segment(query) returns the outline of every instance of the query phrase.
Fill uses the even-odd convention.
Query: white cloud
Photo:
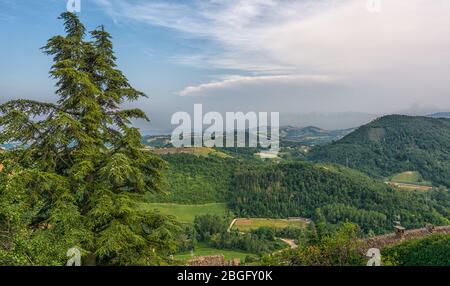
[[[217,90],[241,88],[251,86],[251,85],[256,86],[290,85],[315,86],[313,85],[320,86],[333,83],[338,79],[327,76],[313,76],[291,75],[274,75],[270,76],[230,76],[220,81],[216,81],[195,86],[190,86],[178,93],[180,96],[207,95],[216,92]]]
[[[207,37],[221,44],[225,51],[217,58],[210,58],[209,61],[220,67],[246,69],[253,71],[277,69],[292,70],[316,69],[345,70],[354,68],[363,69],[381,68],[394,65],[392,58],[404,59],[420,53],[444,44],[441,50],[449,47],[449,41],[443,38],[450,30],[450,0],[426,0],[382,0],[382,13],[369,13],[366,8],[366,0],[277,1],[273,0],[205,0],[189,2],[98,0],[114,17],[167,27],[187,33],[194,37]]]
[[[415,102],[436,104],[450,107],[450,98],[447,91],[450,87],[448,76],[450,70],[450,0],[381,0],[382,8],[381,13],[370,13],[366,6],[368,0],[238,0],[149,1],[99,0],[111,16],[120,21],[132,21],[170,28],[180,32],[186,37],[209,39],[221,47],[212,51],[208,45],[200,55],[176,55],[180,62],[195,65],[196,60],[213,67],[238,70],[253,76],[230,79],[188,87],[179,95],[200,95],[225,88],[229,93],[231,87],[238,86],[241,90],[252,84],[265,84],[276,81],[282,86],[287,77],[304,85],[304,75],[319,75],[344,78],[348,100],[354,102],[356,108],[369,107],[396,110],[403,104]],[[320,95],[320,86],[316,93]]]

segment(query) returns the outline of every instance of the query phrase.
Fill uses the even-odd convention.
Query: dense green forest
[[[328,145],[316,147],[309,153],[308,158],[313,161],[338,163],[364,172],[374,177],[387,177],[403,171],[418,171],[426,180],[431,181],[436,185],[450,186],[450,119],[392,115],[380,118],[367,125],[363,126],[340,140]]]
[[[76,246],[81,252],[84,265],[168,265],[178,263],[170,256],[193,250],[200,245],[216,249],[238,250],[258,256],[251,258],[258,264],[277,265],[364,265],[360,238],[392,231],[393,221],[400,217],[402,225],[408,228],[422,227],[427,223],[446,225],[450,223],[450,193],[444,186],[424,192],[402,191],[389,186],[380,179],[402,171],[416,171],[436,185],[450,186],[450,120],[418,117],[386,116],[358,129],[339,141],[310,150],[303,147],[305,137],[314,137],[314,144],[339,138],[350,131],[329,132],[315,128],[289,128],[287,135],[298,149],[284,148],[285,154],[274,160],[260,160],[254,155],[262,148],[220,148],[206,154],[155,154],[142,144],[149,143],[132,124],[135,119],[149,120],[141,109],[121,109],[122,104],[138,100],[146,95],[131,86],[128,80],[117,67],[111,37],[102,26],[88,33],[76,14],[63,13],[60,18],[64,21],[65,34],[52,37],[42,49],[54,62],[49,74],[56,82],[55,104],[24,99],[11,101],[0,105],[0,144],[7,144],[11,149],[0,151],[0,265],[65,265],[67,250]],[[436,235],[422,240],[410,241],[385,249],[386,262],[395,265],[448,265],[449,236]],[[246,231],[233,229],[229,223],[235,218],[278,218],[299,217],[312,219],[300,227],[277,228],[264,226]],[[213,215],[209,208],[200,215],[189,213],[190,219],[177,221],[173,211],[161,212],[155,203],[174,203],[178,213],[188,214],[187,204],[221,203],[219,215]],[[291,250],[280,238],[289,238],[299,244],[299,248]],[[161,147],[168,147],[167,137],[154,142]]]
[[[198,204],[218,202],[225,202],[228,191],[230,186],[232,175],[239,161],[231,158],[223,158],[215,155],[203,156],[199,156],[187,154],[172,154],[161,156],[168,164],[167,168],[163,171],[164,177],[162,193],[151,193],[147,194],[148,201],[157,202],[184,203],[185,204]]]
[[[383,249],[382,256],[385,264],[399,266],[450,266],[450,234],[436,234],[423,239],[417,239],[406,241],[400,244]]]
[[[270,255],[264,256],[259,263],[268,266],[362,266],[366,264],[367,260],[364,256],[361,250],[365,248],[365,243],[360,238],[361,234],[358,226],[352,223],[344,222],[339,225],[334,231],[322,231],[322,228],[313,226],[307,229],[302,239],[299,240],[299,248]]]
[[[320,227],[313,227],[306,229],[302,237],[299,238],[299,248],[278,253],[274,255],[266,256],[259,260],[258,264],[266,265],[287,266],[364,266],[368,263],[364,252],[369,248],[365,240],[361,238],[361,231],[357,225],[350,223],[341,223],[335,230],[323,232]],[[386,247],[381,250],[382,266],[450,266],[450,234],[434,234],[424,238],[417,238]]]
[[[303,162],[295,162],[256,168],[249,168],[236,171],[233,181],[230,203],[231,209],[241,217],[303,217],[312,218],[315,222],[324,221],[333,224],[344,221],[354,222],[360,226],[364,233],[383,233],[392,231],[392,222],[397,214],[401,216],[403,225],[409,228],[422,227],[425,223],[448,224],[449,206],[448,190],[436,190],[427,194],[395,190],[386,185],[356,171],[341,166],[314,164]]]
[[[230,249],[246,251],[251,253],[258,254],[271,253],[280,249],[286,248],[286,244],[276,239],[276,231],[272,229],[259,229],[246,233],[240,233],[236,231],[227,231],[229,223],[229,219],[220,217],[218,216],[206,215],[196,217],[194,224],[194,228],[196,236],[196,240],[200,242],[206,242],[212,247],[219,249]]]
[[[66,250],[77,246],[83,257],[83,263],[87,265],[166,265],[167,255],[176,246],[175,235],[178,231],[178,225],[172,219],[150,210],[138,207],[136,199],[147,192],[159,192],[163,160],[144,150],[141,144],[141,134],[130,122],[135,119],[149,120],[144,112],[138,109],[122,109],[120,104],[137,100],[146,95],[132,87],[121,71],[117,69],[111,37],[102,26],[88,33],[76,14],[63,13],[60,18],[64,22],[65,34],[52,37],[42,49],[48,55],[52,57],[54,63],[49,74],[56,82],[55,103],[39,102],[28,100],[14,100],[0,105],[0,143],[20,142],[21,146],[0,153],[1,168],[0,173],[0,265],[64,265],[67,261]]]

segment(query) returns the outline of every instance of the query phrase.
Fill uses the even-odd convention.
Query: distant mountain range
[[[355,130],[354,128],[350,129],[340,130],[333,130],[331,131],[312,126],[304,127],[300,127],[286,126],[280,128],[280,137],[281,145],[285,147],[294,147],[300,145],[307,145],[309,146],[326,144],[341,139]]]
[[[387,177],[399,172],[412,171],[417,171],[427,180],[439,185],[450,187],[450,119],[413,116],[389,115],[378,119],[366,125],[362,126],[340,140],[328,145],[313,148],[308,155],[309,160],[320,162],[329,162],[338,163],[364,172],[375,177]]]
[[[427,116],[427,117],[438,118],[450,118],[450,112],[437,112],[439,113],[435,113],[428,115]]]
[[[280,142],[282,147],[310,146],[327,144],[342,138],[355,130],[354,128],[342,130],[333,130],[331,131],[312,126],[304,127],[284,126],[280,128]],[[163,148],[172,147],[170,140],[170,135],[146,135],[148,136],[143,136],[142,143],[147,146],[155,148]]]
[[[283,147],[312,146],[319,145],[324,145],[341,139],[356,130],[357,128],[344,129],[340,130],[328,130],[313,126],[302,127],[298,127],[287,125],[280,128],[280,140],[282,148]],[[171,147],[170,140],[170,135],[165,134],[163,135],[155,135],[153,134],[144,136],[142,141],[145,146],[160,148],[163,147]],[[437,118],[450,118],[450,112],[440,112],[427,115],[426,117]]]
[[[171,143],[171,136],[169,135],[147,135],[142,137],[142,144],[149,147],[156,148],[168,148],[173,147]]]

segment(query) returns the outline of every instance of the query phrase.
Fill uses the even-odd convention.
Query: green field
[[[156,209],[162,213],[162,214],[175,216],[178,221],[185,223],[193,223],[195,217],[208,214],[213,215],[224,216],[229,212],[225,204],[221,203],[217,203],[198,205],[184,205],[180,204],[158,203],[146,203],[145,206],[147,208]]]
[[[242,232],[247,232],[251,230],[257,229],[261,227],[271,227],[280,229],[288,227],[292,227],[301,228],[307,226],[307,222],[300,220],[273,219],[255,218],[251,219],[238,219],[234,225],[233,224],[233,228]]]
[[[246,256],[251,255],[253,254],[239,251],[229,250],[217,249],[209,247],[208,246],[203,244],[199,244],[194,252],[194,256],[203,256],[224,255],[225,259],[228,260],[238,258],[242,261],[244,261]],[[174,256],[175,259],[182,260],[187,260],[192,258],[192,257],[191,253],[182,253],[184,254],[179,254]]]
[[[422,177],[419,172],[408,171],[406,172],[400,173],[395,175],[391,177],[391,181],[393,182],[406,183],[415,183],[413,184],[422,183],[429,183],[423,181]]]
[[[433,185],[432,182],[424,181],[420,173],[412,171],[409,171],[401,173],[395,175],[390,178],[388,183],[393,186],[401,190],[405,190],[409,191],[413,190],[418,191],[427,191],[431,189]]]
[[[223,158],[231,158],[231,156],[225,153],[212,148],[202,147],[197,147],[193,148],[165,148],[153,149],[152,151],[157,154],[161,155],[174,154],[188,154],[192,155],[208,157],[210,155],[214,155]]]
[[[407,172],[400,173],[393,176],[390,179],[391,182],[399,183],[412,184],[424,186],[432,186],[432,182],[424,181],[420,173],[418,172],[411,171],[407,171]]]

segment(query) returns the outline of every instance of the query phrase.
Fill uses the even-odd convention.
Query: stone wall
[[[406,240],[414,239],[419,238],[423,238],[432,234],[442,233],[446,234],[450,234],[450,226],[435,227],[432,225],[428,225],[424,228],[411,230],[402,231],[404,232],[399,231],[395,233],[375,237],[366,239],[366,241],[368,248],[376,248],[381,249],[386,246],[391,245],[398,244]]]
[[[233,259],[229,261],[226,261],[223,255],[217,255],[213,256],[207,256],[195,257],[187,261],[188,266],[239,266],[240,264],[240,260],[238,259]]]

